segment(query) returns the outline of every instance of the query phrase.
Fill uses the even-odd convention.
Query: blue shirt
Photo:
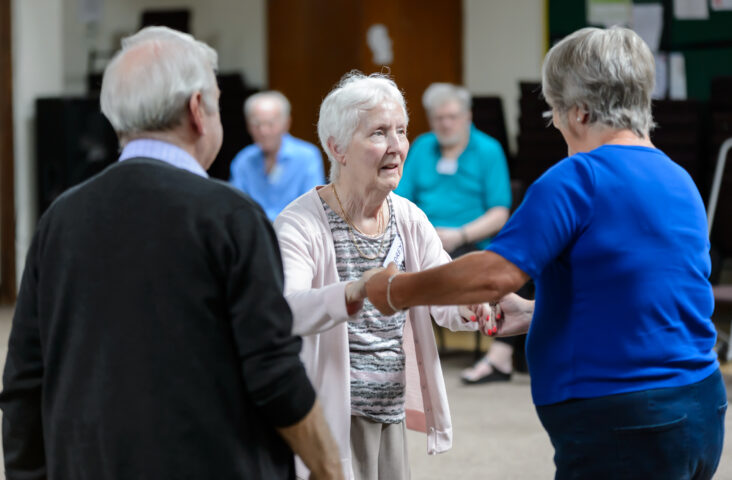
[[[711,286],[708,280],[711,269],[706,217],[702,200],[688,173],[657,149],[633,146],[605,145],[592,151],[571,156],[552,167],[529,188],[522,203],[488,248],[515,264],[534,279],[536,286],[536,305],[526,344],[534,402],[542,406],[573,398],[588,398],[656,388],[688,385],[704,379],[719,367],[714,350],[716,332],[710,319],[714,304]]]
[[[208,178],[208,174],[198,162],[187,152],[181,148],[172,144],[162,141],[150,139],[137,139],[126,144],[119,158],[119,162],[132,158],[137,158],[141,157],[154,159],[162,161],[200,176]]]
[[[510,181],[505,156],[500,143],[471,125],[469,141],[466,147],[457,160],[457,169],[453,174],[438,173],[438,163],[441,158],[440,147],[436,135],[432,132],[421,135],[412,144],[405,164],[401,181],[395,192],[412,201],[424,211],[433,226],[440,227],[458,228],[476,219],[492,208],[498,206],[511,208],[511,196]],[[478,243],[479,248],[485,248],[491,240],[487,239]]]
[[[230,167],[230,181],[234,186],[248,194],[261,205],[271,222],[292,201],[316,186],[324,183],[324,174],[322,157],[317,147],[310,143],[285,134],[282,139],[276,162],[268,176],[265,170],[265,159],[261,148],[255,144],[249,145],[239,152],[233,160]]]

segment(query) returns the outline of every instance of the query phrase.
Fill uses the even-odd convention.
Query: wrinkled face
[[[442,147],[447,147],[453,146],[468,138],[471,119],[470,113],[463,110],[460,104],[457,100],[450,100],[435,108],[429,115],[429,120],[432,131],[436,134],[438,141]]]
[[[253,140],[262,150],[266,154],[274,154],[279,150],[282,137],[289,129],[290,120],[282,113],[282,106],[276,99],[264,98],[259,100],[255,103],[247,120],[247,126]]]
[[[339,160],[341,164],[340,176],[346,177],[370,188],[386,192],[394,190],[398,185],[402,174],[403,166],[409,147],[406,118],[401,106],[393,102],[386,102],[362,114],[360,122],[344,154]]]
[[[206,150],[204,154],[204,162],[203,167],[207,170],[215,160],[222,145],[223,137],[223,130],[221,122],[219,108],[216,108],[215,112],[210,112],[204,107],[204,130],[206,133]],[[218,105],[221,92],[217,86],[214,97],[215,104]]]

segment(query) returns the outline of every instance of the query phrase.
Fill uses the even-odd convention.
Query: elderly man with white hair
[[[244,105],[244,112],[248,130],[254,142],[239,152],[232,161],[230,168],[230,183],[251,196],[265,211],[271,221],[293,200],[317,185],[325,183],[322,155],[315,145],[295,137],[288,133],[291,121],[289,100],[279,91],[263,91],[248,97]]]
[[[291,334],[292,317],[282,293],[282,268],[274,233],[262,210],[244,195],[225,184],[207,179],[207,171],[222,144],[216,78],[217,52],[190,36],[162,27],[149,27],[124,40],[120,51],[105,70],[101,95],[101,108],[117,132],[123,149],[118,163],[57,199],[42,217],[28,255],[9,341],[2,396],[4,461],[7,479],[81,479],[244,478],[293,479],[295,450],[318,478],[342,478],[342,471],[332,437],[298,355],[302,342]]]
[[[403,178],[396,192],[416,203],[425,213],[436,229],[445,249],[454,258],[468,252],[488,247],[491,239],[507,221],[512,199],[506,158],[499,142],[472,125],[471,96],[466,88],[447,83],[433,83],[425,91],[422,99],[432,131],[421,135],[414,141],[405,165]],[[461,377],[464,384],[476,384],[510,380],[513,369],[514,338],[498,338],[492,344],[489,352],[472,367],[463,371]]]

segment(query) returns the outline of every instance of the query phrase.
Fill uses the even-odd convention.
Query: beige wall
[[[96,0],[102,2],[101,19],[95,24],[87,25],[79,21],[79,0],[61,0],[64,4],[63,28],[64,32],[64,62],[66,66],[64,85],[68,93],[83,93],[85,89],[85,77],[87,69],[87,52],[91,49],[102,51],[116,51],[119,47],[119,39],[139,29],[142,11],[146,9],[167,8],[187,8],[191,10],[191,31],[193,35],[214,47],[219,52],[219,67],[222,72],[237,71],[245,73],[248,84],[258,87],[266,84],[266,0]]]
[[[509,139],[509,147],[515,154],[519,111],[519,80],[539,80],[545,45],[544,5],[546,0],[464,0],[464,47],[463,58],[465,86],[475,95],[498,95],[502,97]]]

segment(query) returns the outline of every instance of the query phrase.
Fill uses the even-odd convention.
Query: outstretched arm
[[[518,289],[529,280],[529,276],[505,258],[491,251],[483,251],[466,254],[450,263],[419,272],[399,274],[395,266],[391,265],[385,270],[371,277],[366,285],[368,298],[382,314],[390,315],[394,313],[394,307],[401,309],[417,305],[466,305],[487,302],[496,302],[505,295]],[[390,285],[388,279],[393,276]]]

